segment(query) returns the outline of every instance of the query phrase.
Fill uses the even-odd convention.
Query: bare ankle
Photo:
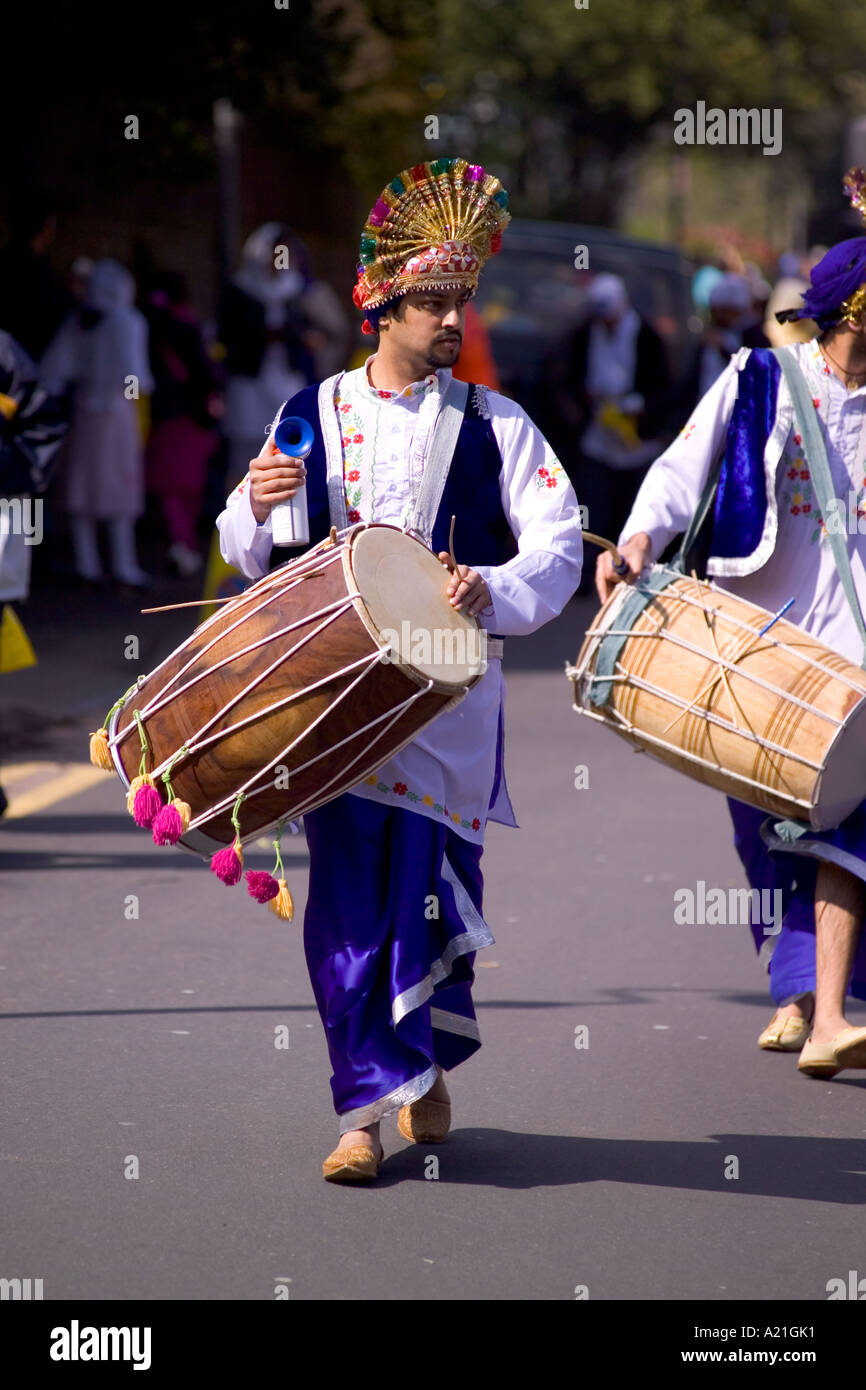
[[[814,1010],[814,996],[810,993],[802,995],[786,1004],[777,1008],[777,1014],[784,1019],[788,1017],[810,1019]]]
[[[344,1147],[359,1144],[367,1144],[374,1148],[379,1144],[379,1123],[363,1128],[343,1132],[340,1137],[339,1146]]]
[[[840,1032],[849,1026],[848,1021],[841,1012],[834,1012],[826,1014],[820,1014],[817,1010],[812,1025],[812,1037],[817,1040],[828,1041],[832,1039]]]

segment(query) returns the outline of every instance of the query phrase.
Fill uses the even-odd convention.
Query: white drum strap
[[[840,499],[836,495],[832,479],[825,441],[818,423],[807,383],[790,348],[773,349],[793,401],[795,417],[802,439],[814,489],[825,524],[826,533],[837,568],[841,584],[864,648],[861,665],[866,668],[866,625],[860,608],[848,553],[844,515]]]
[[[331,525],[341,530],[348,527],[348,512],[346,503],[342,448],[339,425],[334,405],[334,397],[337,386],[345,373],[340,372],[324,380],[320,385],[318,397],[318,406],[325,451],[327,487]]]
[[[408,519],[407,529],[419,534],[427,545],[431,545],[433,529],[462,424],[468,395],[468,384],[451,377],[445,390],[433,428],[431,446],[424,465],[423,475],[415,505]]]

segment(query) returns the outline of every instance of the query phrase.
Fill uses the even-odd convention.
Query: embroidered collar
[[[367,395],[377,400],[391,401],[401,399],[408,399],[425,395],[438,386],[438,374],[434,372],[429,373],[424,379],[411,383],[400,390],[388,390],[375,387],[370,380],[369,368],[375,357],[374,353],[366,359],[363,369],[363,387]]]

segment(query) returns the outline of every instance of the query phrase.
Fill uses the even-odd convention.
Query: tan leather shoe
[[[810,1033],[811,1023],[809,1019],[792,1016],[781,1019],[775,1013],[770,1022],[758,1038],[758,1047],[767,1050],[777,1050],[785,1052],[799,1052],[803,1047]]]
[[[844,1068],[866,1069],[866,1027],[857,1028],[849,1027],[840,1031],[831,1042],[816,1043],[810,1038],[803,1047],[797,1069],[808,1075],[818,1077],[831,1077]]]
[[[322,1167],[323,1176],[327,1181],[340,1182],[361,1182],[374,1180],[378,1175],[379,1166],[384,1158],[384,1150],[380,1144],[378,1157],[370,1146],[360,1144],[336,1149],[324,1160]]]
[[[400,1109],[397,1122],[399,1132],[406,1139],[415,1142],[430,1143],[442,1142],[447,1136],[450,1128],[451,1114],[450,1102],[440,1102],[421,1097],[420,1099]]]

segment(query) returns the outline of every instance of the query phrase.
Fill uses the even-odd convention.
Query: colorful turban
[[[510,220],[507,194],[496,177],[462,159],[440,158],[403,171],[387,185],[370,212],[361,237],[358,276],[352,299],[360,310],[371,310],[408,292],[427,289],[448,291],[476,287],[482,264],[500,249],[503,230]]]

